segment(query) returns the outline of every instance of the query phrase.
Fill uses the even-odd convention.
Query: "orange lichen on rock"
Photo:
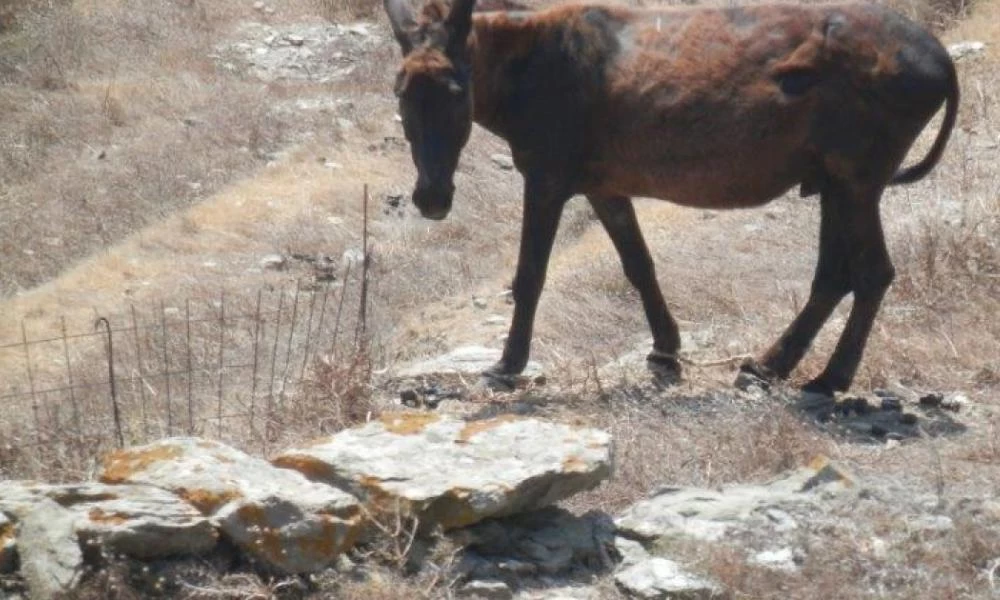
[[[235,489],[217,490],[180,488],[174,491],[179,496],[192,505],[202,513],[207,516],[213,514],[223,505],[235,499],[242,497],[241,493]]]
[[[11,520],[0,525],[0,548],[5,546],[15,538],[15,525]]]
[[[362,476],[357,483],[361,489],[362,500],[369,511],[378,514],[398,514],[404,516],[411,516],[419,513],[423,507],[405,498],[390,492],[384,489],[380,478],[372,476]]]
[[[472,437],[478,434],[495,428],[501,425],[522,420],[520,416],[509,414],[505,414],[491,419],[474,421],[470,422],[463,427],[459,434],[457,441],[462,443],[470,441]]]
[[[279,531],[271,525],[267,518],[267,514],[263,508],[254,504],[248,504],[239,508],[236,514],[243,522],[251,525],[257,533],[253,546],[256,552],[274,564],[282,564],[284,560],[284,550]]]
[[[129,483],[135,475],[156,463],[176,458],[182,454],[182,450],[178,447],[161,445],[142,449],[130,450],[120,450],[109,453],[103,460],[103,468],[100,478],[101,482],[111,484]]]
[[[439,416],[431,413],[411,412],[396,412],[383,414],[380,419],[384,427],[388,432],[400,435],[413,435],[421,432],[429,425],[440,420]]]
[[[311,481],[327,482],[337,477],[336,471],[333,467],[326,463],[313,457],[305,455],[285,455],[276,458],[270,462],[275,466],[292,470],[301,474]]]
[[[586,461],[577,456],[570,456],[563,461],[562,466],[562,470],[566,473],[580,473],[588,471],[588,465]]]
[[[464,527],[480,521],[486,516],[474,509],[469,502],[470,490],[466,488],[457,487],[450,490],[428,506],[424,512],[425,518],[430,522],[437,523],[445,530]]]
[[[320,532],[316,535],[307,537],[297,540],[297,544],[302,553],[314,557],[332,557],[354,546],[362,530],[352,518],[350,522],[341,524],[334,518],[327,515],[321,515],[322,523]]]
[[[93,522],[114,525],[120,525],[130,520],[129,515],[119,512],[107,512],[97,507],[90,509],[88,516],[89,520]]]

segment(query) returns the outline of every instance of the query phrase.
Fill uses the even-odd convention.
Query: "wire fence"
[[[346,263],[338,276],[280,289],[262,289],[251,296],[221,293],[216,297],[129,305],[117,313],[98,315],[90,322],[70,322],[64,317],[48,323],[21,321],[19,339],[0,339],[0,477],[7,471],[29,474],[59,467],[60,454],[72,453],[71,463],[109,448],[138,444],[170,435],[204,435],[266,452],[285,413],[298,407],[285,405],[308,383],[313,361],[354,361],[367,344],[365,328],[374,307],[369,306],[369,266],[366,240],[361,260]],[[36,455],[40,468],[24,467]]]
[[[64,317],[58,324],[58,335],[35,337],[22,321],[20,340],[0,342],[0,355],[4,370],[0,401],[6,415],[0,426],[25,441],[43,444],[49,435],[69,430],[85,435],[113,431],[119,446],[165,435],[206,434],[224,438],[227,419],[242,418],[253,431],[306,376],[311,358],[342,345],[348,285],[328,286],[260,291],[252,298],[231,298],[222,293],[211,302],[185,300],[182,305],[129,306],[119,314],[102,316],[73,332]],[[349,319],[356,331],[357,317]]]

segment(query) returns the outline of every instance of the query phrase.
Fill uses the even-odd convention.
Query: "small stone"
[[[302,36],[294,34],[286,34],[285,39],[290,45],[295,46],[302,46],[306,40]]]
[[[367,25],[363,23],[354,23],[344,28],[349,33],[360,36],[366,36],[370,35],[370,33]]]
[[[906,425],[913,425],[917,424],[918,420],[917,414],[909,413],[902,413],[899,419],[900,423]]]
[[[892,438],[886,440],[885,446],[886,450],[891,450],[899,447],[901,444],[900,440],[896,439],[890,439]]]
[[[473,304],[476,308],[480,309],[484,309],[488,307],[488,304],[486,300],[480,297],[473,297]]]
[[[1000,501],[996,500],[987,500],[982,503],[981,508],[982,513],[996,522],[1000,522]]]
[[[712,598],[720,595],[722,590],[718,584],[707,579],[688,573],[676,562],[668,559],[656,557],[627,568],[616,574],[615,580],[619,587],[640,598],[653,600],[657,599],[681,598],[695,600]]]
[[[877,537],[873,537],[870,541],[870,549],[873,557],[879,560],[883,560],[887,557],[889,548],[886,541]]]
[[[798,566],[795,554],[792,549],[787,547],[777,550],[767,551],[763,551],[756,554],[751,558],[751,562],[764,567],[780,571],[793,572],[798,570]]]
[[[341,259],[341,264],[344,269],[349,267],[353,269],[361,267],[365,257],[365,253],[361,249],[355,248],[349,248],[343,252]]]
[[[270,254],[261,258],[259,263],[262,268],[269,270],[284,270],[287,264],[286,258],[280,254]]]
[[[985,43],[978,41],[966,41],[948,45],[947,50],[952,59],[956,61],[969,57],[977,56],[985,51]]]
[[[970,403],[968,397],[960,393],[954,393],[956,394],[951,394],[943,399],[941,403],[941,407],[950,411],[957,412]]]
[[[940,406],[944,398],[943,394],[937,393],[930,393],[919,398],[919,406],[922,408],[936,408]]]
[[[852,413],[859,415],[864,415],[871,412],[871,407],[866,398],[859,396],[848,396],[841,399],[837,402],[837,409],[847,417]]]
[[[495,580],[475,580],[467,583],[459,589],[459,597],[468,598],[478,600],[508,600],[513,598],[513,592],[507,584],[501,581]]]
[[[649,553],[640,542],[620,536],[616,536],[614,542],[615,549],[621,558],[621,564],[623,568],[630,567],[650,558]]]
[[[892,396],[881,397],[880,407],[882,411],[889,411],[898,412],[902,411],[902,402],[898,397]]]
[[[797,528],[798,525],[794,518],[787,512],[776,508],[769,508],[765,513],[768,518],[775,524],[775,530],[782,532],[789,531]]]
[[[253,8],[258,11],[262,11],[265,7],[265,3],[259,0],[255,2],[254,1]]]
[[[888,434],[888,429],[884,426],[878,423],[873,423],[870,427],[870,433],[874,436],[879,438],[884,437]]]
[[[484,320],[484,324],[489,325],[505,325],[507,322],[507,318],[501,315],[491,315]]]
[[[400,400],[403,405],[413,408],[419,407],[420,403],[419,396],[415,390],[409,389],[400,391]]]
[[[945,534],[954,530],[954,522],[950,517],[943,515],[922,515],[909,522],[911,529],[922,534]]]
[[[511,156],[504,154],[494,154],[489,157],[495,165],[502,170],[513,170],[515,166]]]

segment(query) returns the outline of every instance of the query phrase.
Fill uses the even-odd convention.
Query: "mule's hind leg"
[[[680,338],[676,322],[669,313],[657,281],[654,264],[642,235],[630,198],[622,196],[603,197],[591,195],[588,199],[618,252],[626,277],[640,294],[648,322],[654,339],[653,350],[646,359],[665,377],[673,379],[680,376],[681,368],[677,358],[680,345]]]
[[[882,187],[860,190],[847,184],[827,179],[821,183],[821,226],[819,259],[810,298],[800,314],[782,336],[764,355],[760,362],[745,363],[742,370],[764,378],[785,377],[797,364],[820,329],[844,295],[850,291],[854,293],[854,303],[836,348],[823,372],[807,385],[806,389],[825,393],[846,390],[851,384],[883,297],[893,278],[894,272],[885,244],[879,212],[879,203]]]
[[[818,259],[810,294],[806,304],[793,322],[759,360],[747,360],[741,367],[741,373],[737,380],[737,387],[753,381],[746,378],[747,374],[766,381],[786,378],[802,358],[820,329],[828,319],[833,310],[851,288],[851,283],[848,257],[849,247],[842,213],[845,209],[847,194],[839,185],[825,180],[820,183],[821,199],[821,214]]]
[[[849,267],[851,289],[854,295],[854,302],[846,324],[835,349],[824,371],[807,385],[806,389],[827,393],[846,390],[850,387],[864,351],[871,330],[885,294],[894,278],[895,271],[887,250],[879,210],[879,203],[883,188],[879,187],[863,190],[851,190],[841,212],[846,254]]]

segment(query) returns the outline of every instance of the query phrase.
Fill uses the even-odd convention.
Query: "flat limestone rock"
[[[50,500],[41,497],[35,504],[34,508],[19,519],[18,550],[21,566],[20,570],[29,591],[29,597],[35,600],[53,600],[61,597],[72,591],[79,582],[83,565],[83,556],[75,529],[76,515]]]
[[[312,480],[344,487],[366,500],[377,511],[399,511],[418,518],[423,527],[439,525],[446,529],[468,526],[486,518],[504,516],[545,507],[581,491],[594,488],[612,472],[612,448],[610,434],[597,430],[510,416],[471,422],[429,413],[402,412],[383,415],[381,419],[284,452],[274,459],[274,465],[300,471]]]
[[[685,571],[677,562],[668,559],[656,557],[645,560],[624,569],[615,575],[615,583],[632,596],[648,600],[670,599],[675,600],[700,600],[721,597],[722,589],[717,583]]]
[[[51,500],[75,516],[74,529],[81,543],[110,552],[145,560],[180,555],[197,555],[211,550],[217,542],[217,533],[211,521],[189,504],[167,491],[147,485],[110,485],[94,482],[60,485],[18,481],[0,482],[0,508],[6,507],[14,514],[26,514],[35,509],[41,499]]]
[[[298,473],[279,468],[218,442],[192,438],[170,438],[151,444],[112,453],[103,460],[100,480],[109,484],[140,483],[167,489],[188,501],[205,515],[214,517],[225,534],[248,555],[266,567],[283,573],[306,573],[322,570],[353,545],[362,531],[364,520],[357,499],[339,489],[311,482]]]
[[[792,521],[779,523],[782,527],[795,528],[795,522],[780,508],[813,503],[822,494],[830,493],[834,494],[855,486],[855,481],[851,476],[820,456],[809,465],[784,477],[763,485],[735,485],[717,489],[685,488],[663,488],[651,497],[628,508],[615,522],[619,533],[634,539],[653,540],[661,538],[690,538],[708,541],[717,541],[723,538],[731,528],[756,517],[773,521]]]

